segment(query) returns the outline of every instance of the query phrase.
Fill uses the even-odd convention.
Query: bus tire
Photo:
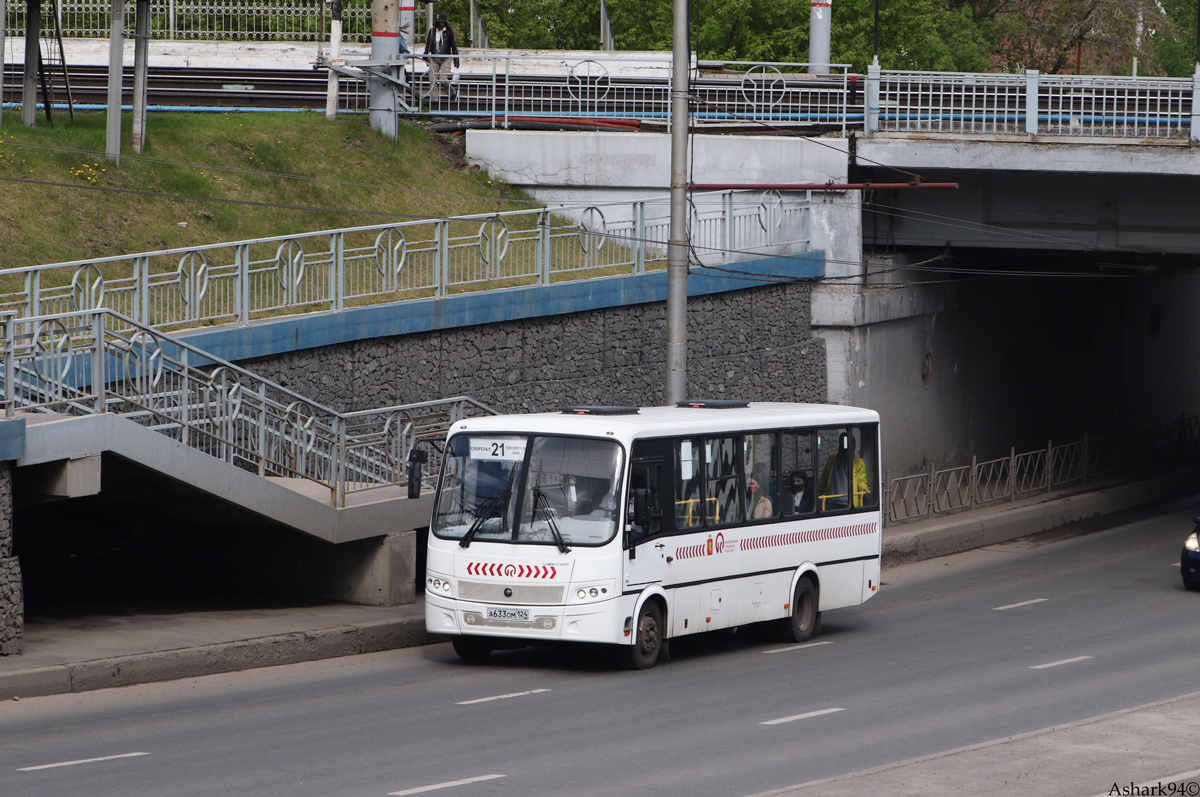
[[[663,620],[661,610],[656,600],[647,600],[639,612],[635,626],[635,642],[627,649],[627,663],[631,669],[640,670],[648,669],[654,666],[658,659],[663,646]]]
[[[811,639],[816,629],[818,617],[818,594],[811,580],[806,576],[799,578],[792,603],[791,613],[782,623],[784,642],[805,642]]]
[[[489,657],[493,649],[492,643],[488,640],[483,638],[470,636],[454,636],[451,641],[455,653],[465,661],[476,662],[485,660]]]

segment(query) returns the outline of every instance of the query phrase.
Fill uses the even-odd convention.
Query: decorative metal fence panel
[[[0,307],[23,317],[58,315],[108,308],[147,327],[178,329],[216,323],[244,324],[275,315],[343,309],[350,305],[449,295],[460,290],[548,284],[561,279],[636,273],[665,258],[670,206],[666,198],[552,211],[541,209],[360,227],[0,271]],[[747,192],[696,194],[691,246],[701,263],[714,264],[761,255],[808,251],[808,195]]]
[[[173,40],[328,41],[330,20],[328,5],[324,0],[151,0],[151,26],[154,38]],[[64,38],[108,38],[111,24],[111,3],[100,0],[60,0],[60,12]],[[371,39],[371,3],[367,0],[345,0],[343,7],[343,41],[369,43]],[[7,5],[7,36],[23,36],[26,23],[26,3],[10,1]],[[425,24],[426,4],[417,3],[415,41],[423,42],[429,26]],[[136,2],[125,2],[126,27],[132,33]]]
[[[489,117],[499,126],[527,117],[569,119],[575,118],[669,122],[671,82],[669,56],[642,58],[635,64],[619,57],[600,57],[572,61],[559,56],[515,56],[461,53],[462,75],[448,87],[449,98],[437,101],[435,109],[439,116]],[[705,63],[705,71],[694,71],[689,87],[691,119],[697,124],[745,121],[774,122],[804,122],[829,126],[844,131],[849,122],[861,121],[861,112],[850,115],[850,80],[847,66],[837,65],[838,75],[820,76],[807,74],[808,64]],[[431,93],[431,74],[424,60],[415,56],[406,60],[403,78],[407,90],[401,93],[403,112],[414,114],[423,112],[422,99]]]
[[[405,483],[409,453],[418,445],[440,442],[450,425],[463,417],[494,412],[470,398],[462,397],[341,414],[232,364],[220,360],[180,340],[108,310],[103,309],[17,320],[10,312],[3,317],[4,401],[8,416],[18,409],[77,413],[114,412],[208,454],[259,475],[308,479],[329,488],[332,505],[341,506],[347,493]],[[432,456],[426,484],[436,478],[441,452],[436,444],[426,446]]]
[[[1194,81],[1187,79],[1046,75],[1039,77],[1039,133],[1055,135],[1153,138],[1187,138],[1190,121]]]
[[[903,132],[944,132],[990,134],[1018,134],[1024,132],[1025,90],[1025,76],[1002,74],[904,72],[886,71],[880,80],[878,91],[879,129]]]
[[[1048,443],[1047,447],[1019,454],[1013,449],[1009,456],[980,462],[973,460],[971,465],[938,470],[933,468],[923,473],[887,479],[884,517],[890,523],[909,521],[1019,498],[1067,486],[1085,484],[1091,479],[1114,476],[1122,472],[1140,472],[1200,461],[1200,416],[1193,416],[1129,432],[1096,437],[1085,435],[1083,440],[1062,444]]]
[[[867,131],[882,131],[1138,138],[1195,138],[1198,132],[1190,130],[1197,89],[1195,79],[1111,76],[1042,75],[1033,70],[1022,74],[945,73],[880,70],[872,67],[868,76],[868,92]]]

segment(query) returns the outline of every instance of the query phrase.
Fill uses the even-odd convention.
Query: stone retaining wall
[[[572,404],[663,404],[665,376],[665,303],[658,302],[367,340],[292,352],[242,363],[253,371],[338,410],[349,411],[467,394],[505,412],[546,411]],[[810,284],[792,282],[699,297],[689,300],[689,397],[824,403],[827,395],[824,341],[811,337]]]
[[[12,555],[13,501],[12,476],[12,462],[2,462],[0,466],[0,656],[20,653],[24,614],[24,603],[21,570],[17,558]]]

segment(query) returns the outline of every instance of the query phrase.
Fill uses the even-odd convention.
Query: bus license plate
[[[529,609],[515,609],[495,607],[487,607],[486,612],[486,619],[491,620],[518,621],[529,621]]]

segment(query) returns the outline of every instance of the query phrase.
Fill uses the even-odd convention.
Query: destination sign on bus
[[[470,439],[470,459],[484,459],[500,461],[515,461],[519,462],[524,460],[527,442],[525,438],[474,438]]]

